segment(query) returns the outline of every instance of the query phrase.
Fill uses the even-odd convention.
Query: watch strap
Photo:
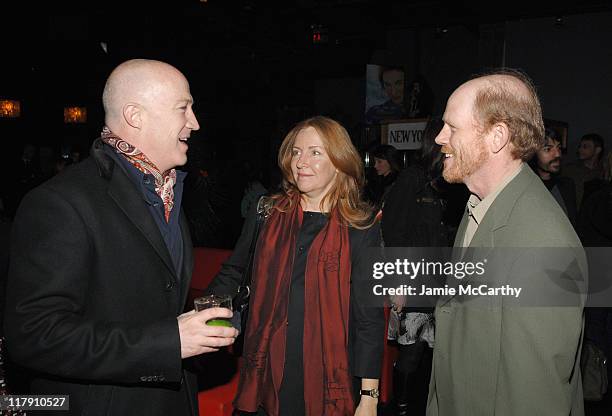
[[[360,395],[364,395],[369,396],[374,398],[378,398],[380,394],[378,389],[376,388],[372,389],[366,389],[368,390],[361,389],[360,391]]]

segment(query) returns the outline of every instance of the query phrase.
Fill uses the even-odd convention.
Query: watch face
[[[374,398],[378,398],[380,394],[379,395],[379,390],[375,388],[376,389],[366,390],[361,390],[361,395],[365,395],[370,396]]]

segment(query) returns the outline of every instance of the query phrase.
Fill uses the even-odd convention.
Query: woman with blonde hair
[[[360,199],[364,178],[362,162],[345,129],[334,120],[319,116],[299,122],[286,136],[279,151],[278,161],[283,177],[282,192],[264,200],[266,217],[255,246],[248,322],[246,328],[240,382],[234,406],[242,411],[270,415],[376,415],[384,336],[384,313],[382,308],[366,307],[368,291],[358,289],[358,283],[370,279],[362,266],[366,248],[379,245],[379,226],[373,220],[372,208]],[[251,212],[233,254],[209,288],[209,293],[234,294],[241,280],[241,274],[248,261],[249,248],[254,230],[256,212]]]

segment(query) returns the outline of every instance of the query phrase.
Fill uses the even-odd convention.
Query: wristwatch
[[[378,387],[373,389],[367,390],[360,390],[360,395],[370,396],[374,398],[379,398],[380,394]]]

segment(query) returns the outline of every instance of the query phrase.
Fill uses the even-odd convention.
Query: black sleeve
[[[253,204],[242,228],[241,234],[231,255],[223,264],[221,269],[207,288],[205,294],[224,294],[233,296],[236,292],[241,282],[244,269],[247,265],[252,238],[255,231],[257,212],[257,204]]]
[[[567,214],[571,223],[575,228],[577,225],[577,219],[578,217],[576,199],[576,187],[573,179],[566,177],[560,177],[559,180],[560,186],[560,190],[562,194],[563,199],[567,209]]]
[[[584,309],[585,317],[585,333],[584,338],[593,342],[601,348],[604,349],[607,343],[606,334],[606,326],[610,319],[610,315],[609,308],[599,307],[589,307]]]
[[[89,277],[95,248],[88,226],[78,211],[59,191],[40,187],[25,196],[16,216],[12,232],[11,253],[4,325],[9,352],[15,361],[34,370],[60,376],[99,382],[128,383],[140,382],[142,374],[161,374],[167,381],[178,382],[181,378],[180,340],[176,316],[150,323],[106,321],[103,317],[86,314],[87,297],[94,296]]]
[[[352,250],[352,275],[351,296],[353,356],[353,375],[357,377],[378,379],[381,375],[384,341],[385,323],[384,307],[373,305],[372,298],[367,291],[370,286],[369,282],[372,278],[365,263],[367,263],[367,257],[365,250],[372,247],[380,247],[380,228],[378,223],[367,230],[359,231],[365,235]]]
[[[419,176],[417,170],[408,168],[400,173],[400,174],[387,195],[383,209],[382,224],[382,234],[386,247],[404,247],[412,245],[412,237],[410,234],[411,208],[415,199],[419,183]]]

